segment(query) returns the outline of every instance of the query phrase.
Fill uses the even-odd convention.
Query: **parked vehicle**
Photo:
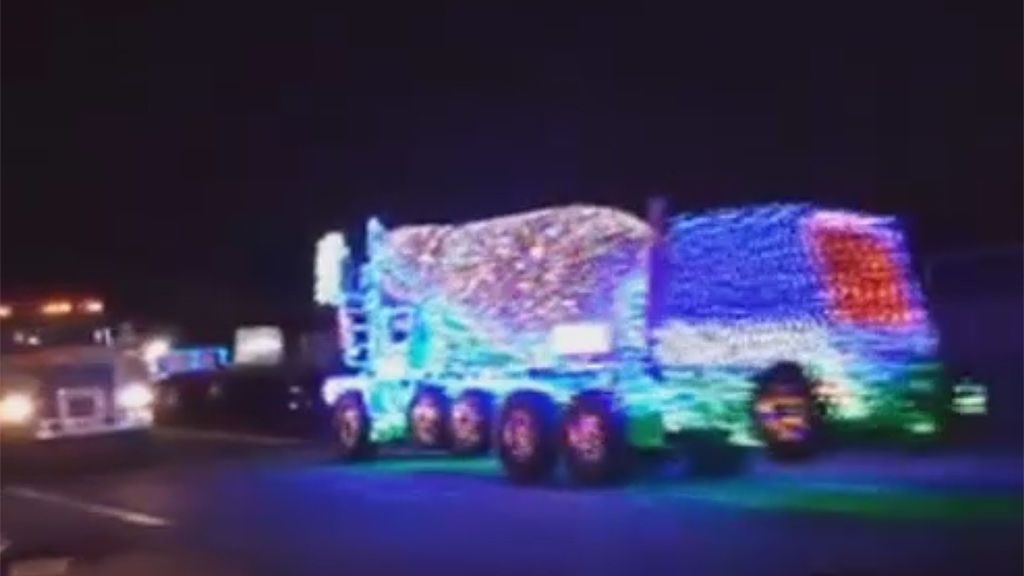
[[[336,307],[345,366],[356,374],[329,377],[322,394],[332,408],[338,451],[346,461],[370,457],[380,443],[408,440],[421,447],[479,455],[494,447],[511,479],[527,482],[543,480],[563,458],[572,479],[596,483],[622,477],[632,449],[669,447],[697,435],[733,445],[764,445],[778,458],[806,457],[817,451],[825,431],[844,428],[883,428],[921,438],[937,434],[947,402],[936,357],[936,339],[896,219],[795,204],[778,204],[687,214],[665,221],[662,207],[654,204],[647,222],[616,209],[587,206],[553,208],[460,225],[426,225],[386,229],[375,218],[366,225],[367,261],[356,266],[342,234],[330,233],[318,244],[316,300]]]
[[[237,431],[267,435],[316,438],[324,437],[329,419],[319,394],[319,388],[323,378],[322,372],[291,366],[267,367],[227,367],[214,371],[177,373],[158,382],[159,396],[157,419],[161,426],[228,431]]]
[[[230,361],[225,348],[211,346],[174,349],[160,360],[166,374],[158,383],[157,419],[160,424],[168,426],[213,429],[220,431],[242,431],[261,434],[309,437],[323,437],[329,420],[319,389],[326,372],[321,333],[308,327],[261,325],[238,327]]]

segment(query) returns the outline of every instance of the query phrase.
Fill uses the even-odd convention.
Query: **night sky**
[[[1021,2],[917,2],[775,4],[698,3],[688,8],[648,9],[623,2],[618,9],[550,8],[437,7],[431,2],[314,11],[285,2],[263,8],[262,3],[74,2],[6,0],[2,16],[2,286],[7,295],[36,290],[94,290],[126,314],[191,322],[215,317],[235,321],[300,309],[311,302],[312,244],[329,227],[358,231],[367,215],[378,214],[388,223],[465,220],[571,201],[608,203],[641,212],[647,195],[666,194],[677,211],[763,200],[810,199],[832,204],[905,215],[918,246],[927,253],[1021,243]]]

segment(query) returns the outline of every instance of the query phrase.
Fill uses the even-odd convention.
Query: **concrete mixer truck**
[[[670,448],[699,434],[727,445],[764,445],[774,457],[796,459],[814,455],[827,431],[850,428],[888,429],[910,437],[932,437],[939,430],[946,401],[936,352],[937,340],[896,219],[800,204],[772,204],[666,217],[660,204],[651,209],[647,221],[613,208],[577,205],[544,209],[458,225],[418,225],[388,229],[372,218],[365,229],[366,260],[357,263],[340,232],[329,233],[318,243],[316,300],[337,310],[342,370],[325,380],[321,393],[332,410],[337,451],[347,461],[370,458],[381,444],[400,441],[461,456],[496,451],[509,477],[522,483],[545,480],[562,461],[572,479],[585,484],[622,478],[634,450]]]

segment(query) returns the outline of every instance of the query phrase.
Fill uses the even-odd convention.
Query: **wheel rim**
[[[786,443],[797,443],[807,440],[811,430],[811,408],[809,399],[804,395],[792,392],[783,386],[778,386],[768,392],[757,401],[755,408],[759,423],[766,434],[774,441]]]
[[[606,456],[606,441],[604,429],[601,419],[598,415],[584,413],[570,420],[567,431],[568,443],[576,457],[583,462],[594,464],[601,462]]]
[[[524,410],[514,410],[508,416],[502,428],[502,439],[508,453],[514,460],[522,462],[530,460],[536,452],[537,436],[532,416]]]
[[[338,416],[338,430],[339,440],[342,446],[346,448],[353,448],[358,444],[362,429],[362,419],[360,411],[356,406],[346,405],[340,409]]]
[[[417,401],[413,409],[412,415],[413,423],[413,429],[416,439],[423,444],[432,445],[438,442],[441,419],[440,408],[432,398],[424,397]]]
[[[456,402],[452,407],[452,426],[453,438],[458,446],[465,448],[478,446],[482,441],[481,426],[483,419],[481,412],[472,400],[464,399]]]

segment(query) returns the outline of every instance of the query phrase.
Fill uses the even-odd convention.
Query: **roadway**
[[[713,575],[1021,574],[1023,537],[1021,457],[1008,452],[908,454],[875,450],[845,450],[806,465],[783,467],[754,457],[744,473],[725,478],[694,478],[674,464],[653,467],[625,487],[579,490],[558,483],[526,489],[508,485],[491,459],[455,460],[398,453],[374,463],[345,468],[331,461],[329,450],[307,442],[165,430],[146,452],[114,453],[102,448],[77,449],[31,461],[5,461],[0,502],[0,530],[11,545],[2,555],[13,573],[134,575],[464,574]]]

